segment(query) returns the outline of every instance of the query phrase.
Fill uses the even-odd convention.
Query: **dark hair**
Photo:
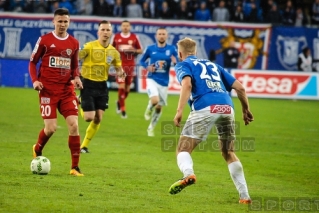
[[[100,24],[97,26],[100,26],[102,24],[110,24],[111,26],[111,22],[106,20],[104,20],[98,23]]]
[[[303,54],[306,55],[306,53],[309,52],[307,51],[311,49],[308,47],[306,47],[302,49]]]
[[[129,23],[129,24],[131,23],[127,20],[123,20],[122,23]]]
[[[55,10],[54,15],[55,16],[60,15],[61,16],[65,15],[69,15],[69,10],[65,8],[59,8]]]
[[[160,27],[155,31],[157,32],[159,30],[166,30],[166,28],[164,27]]]

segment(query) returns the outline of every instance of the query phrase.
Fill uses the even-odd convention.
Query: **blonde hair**
[[[186,37],[182,39],[177,42],[177,46],[181,49],[181,51],[189,55],[195,55],[196,53],[196,43],[193,39]]]

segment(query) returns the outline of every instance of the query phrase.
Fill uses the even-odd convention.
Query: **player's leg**
[[[118,78],[116,79],[118,84],[118,99],[116,103],[116,112],[121,115],[122,118],[127,118],[126,111],[125,100],[127,96],[126,91],[126,82],[128,77],[129,79],[130,74],[129,73],[129,66],[123,66],[123,69],[126,74],[127,77],[123,79]]]
[[[196,177],[194,173],[193,166],[193,161],[191,155],[192,152],[200,142],[200,141],[201,140],[192,138],[185,136],[181,136],[178,143],[177,150],[177,164],[180,170],[183,174],[183,178],[173,183],[169,189],[169,193],[172,194],[176,194],[183,190],[186,187],[195,183],[196,181]]]
[[[169,194],[177,194],[186,187],[196,182],[196,177],[194,173],[193,165],[193,161],[191,155],[192,152],[201,141],[205,140],[212,127],[214,117],[211,116],[209,110],[205,110],[201,111],[195,111],[191,112],[184,126],[178,143],[177,150],[176,155],[177,153],[177,163],[180,170],[183,174],[183,178],[173,184],[169,189]]]
[[[93,120],[92,120],[86,130],[86,134],[83,141],[81,145],[81,153],[89,153],[88,148],[89,144],[98,131],[100,127],[100,124],[102,120],[104,112],[108,107],[108,101],[109,99],[108,92],[107,88],[100,90],[99,96],[94,97],[95,109],[96,107],[95,116]]]
[[[90,123],[86,130],[86,134],[84,138],[80,148],[82,153],[88,153],[88,146],[92,138],[95,134],[99,128],[99,124],[97,125],[94,124],[94,120],[96,116],[95,101],[95,94],[98,92],[94,89],[84,87],[81,91],[81,108],[83,111],[83,117],[86,122],[90,122]]]
[[[150,136],[154,135],[154,131],[153,131],[159,120],[161,116],[162,112],[162,106],[166,106],[167,104],[167,91],[168,89],[169,88],[158,85],[157,84],[158,98],[158,103],[155,107],[154,113],[152,115],[150,124],[148,128],[149,129],[148,134]]]
[[[59,110],[60,112],[64,117],[66,121],[69,132],[68,143],[70,151],[71,157],[71,162],[72,160],[70,174],[76,176],[84,176],[81,172],[79,167],[80,149],[80,139],[78,123],[78,109],[77,100],[76,96],[71,94],[65,93],[63,97],[60,102]]]
[[[125,100],[126,97],[125,92],[125,84],[124,80],[122,83],[120,80],[116,80],[118,81],[118,99],[116,103],[117,106],[116,111],[117,113],[122,115],[122,116],[124,119],[126,115]]]
[[[130,88],[133,81],[134,81],[135,75],[135,66],[129,66],[128,70],[129,68],[129,70],[126,71],[125,86],[125,99],[127,98],[130,92],[130,89],[132,88]]]
[[[238,158],[234,152],[235,148],[234,142],[235,138],[235,129],[233,109],[232,110],[232,114],[227,115],[223,115],[218,118],[216,122],[216,126],[219,137],[220,146],[223,158],[224,158],[228,165],[229,172],[232,179],[239,193],[240,198],[239,202],[247,204],[252,202],[249,195],[248,189],[244,174],[243,167],[241,163]]]
[[[147,91],[147,92],[149,99],[144,115],[145,120],[150,120],[154,110],[155,106],[158,104],[159,100],[159,95],[158,90],[157,90],[155,81],[151,79],[146,79]]]
[[[40,105],[40,112],[42,117],[44,121],[44,129],[41,130],[38,136],[38,139],[36,144],[34,144],[32,148],[33,152],[33,157],[40,156],[42,155],[42,151],[46,144],[57,128],[57,114],[56,114],[58,98],[54,96],[50,96],[45,90],[43,90],[39,93]]]

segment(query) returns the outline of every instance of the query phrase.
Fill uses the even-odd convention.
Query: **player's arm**
[[[33,88],[36,90],[42,90],[43,86],[43,84],[39,81],[38,80],[38,76],[36,66],[40,59],[43,55],[45,51],[45,48],[43,44],[41,43],[42,39],[40,36],[33,50],[32,54],[30,58],[29,65],[29,74],[31,78],[31,80],[33,84]]]
[[[115,51],[115,56],[113,62],[112,60],[112,65],[114,66],[116,73],[116,74],[120,79],[124,80],[126,76],[126,74],[123,69],[122,67],[122,63],[121,59],[120,54],[117,50],[113,50]]]
[[[146,71],[154,72],[155,70],[155,66],[156,65],[147,63],[148,58],[150,61],[150,51],[148,47],[144,52],[144,54],[143,54],[141,59],[140,60],[140,65],[144,67],[146,69],[148,70]]]
[[[245,125],[247,125],[254,120],[252,113],[250,112],[248,98],[246,94],[245,87],[244,89],[243,85],[237,80],[236,79],[232,85],[232,87],[236,92],[239,100],[240,100],[242,108],[243,118]]]
[[[181,115],[180,116],[176,116],[176,120],[175,118],[174,121],[175,125],[179,127],[182,118],[182,114],[184,109],[187,104],[190,97],[192,88],[191,78],[188,74],[186,77],[185,75],[181,83],[180,97],[179,98],[177,110],[177,115]]]
[[[88,44],[84,44],[82,48],[79,50],[78,55],[78,59],[81,60],[82,60],[87,57],[90,51],[90,48]]]
[[[182,119],[182,117],[183,111],[191,95],[192,85],[191,73],[189,68],[185,65],[184,66],[180,64],[175,67],[177,78],[181,85],[180,95],[178,103],[177,110],[176,114],[174,118],[174,124],[179,127],[180,127],[180,123]]]
[[[72,57],[71,62],[71,76],[74,80],[74,84],[78,89],[82,89],[83,87],[82,83],[80,79],[79,60],[79,45],[77,42],[77,48],[75,52]]]
[[[116,74],[118,77],[119,78],[123,80],[125,79],[126,75],[122,67],[122,66],[118,67],[114,67],[116,72]]]
[[[179,62],[178,55],[176,48],[175,47],[172,53],[171,59],[173,64],[175,65]]]
[[[136,54],[140,54],[143,53],[143,49],[141,44],[137,35],[136,34],[136,39],[135,52]]]

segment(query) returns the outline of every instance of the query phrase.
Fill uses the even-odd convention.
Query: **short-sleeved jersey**
[[[123,35],[122,33],[118,33],[114,35],[114,36],[112,45],[120,52],[123,66],[127,65],[131,66],[135,66],[135,60],[136,54],[131,52],[127,52],[124,50],[132,48],[137,49],[142,49],[142,47],[137,35],[133,33],[129,33],[128,35]]]
[[[106,47],[103,47],[98,40],[97,40],[86,43],[81,49],[79,55],[80,60],[83,60],[81,67],[81,76],[87,79],[94,81],[107,81],[108,77],[109,70],[111,66],[117,67],[121,67],[122,64],[119,52],[110,44]]]
[[[164,47],[159,47],[155,44],[147,47],[143,54],[142,58],[140,60],[140,64],[145,68],[150,65],[154,65],[155,67],[155,72],[148,72],[147,77],[152,79],[159,84],[163,86],[168,86],[169,80],[169,72],[172,60],[171,61],[171,56],[173,56],[178,60],[176,48],[172,45],[167,45]]]
[[[176,75],[180,84],[185,76],[191,76],[192,86],[191,96],[189,100],[189,104],[192,110],[199,110],[212,105],[217,104],[225,104],[229,105],[233,107],[233,103],[229,94],[232,88],[232,85],[236,79],[229,73],[220,66],[206,59],[199,59],[194,56],[189,56],[183,61],[179,63],[175,66]]]
[[[53,87],[56,89],[64,87],[70,80],[76,76],[79,76],[78,67],[78,58],[79,42],[75,38],[70,35],[68,35],[64,38],[57,37],[53,31],[40,37],[37,42],[30,58],[30,63],[37,64],[41,60],[41,64],[36,76],[33,76],[33,70],[30,70],[30,74],[33,82],[38,79],[43,84],[45,88],[49,88]]]

